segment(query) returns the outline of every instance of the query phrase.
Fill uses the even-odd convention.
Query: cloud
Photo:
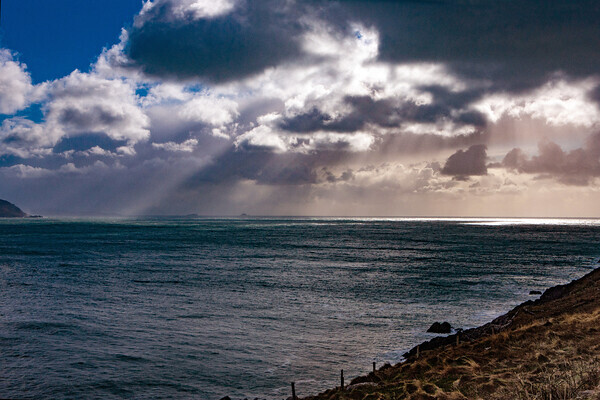
[[[549,125],[558,126],[568,125],[587,128],[592,127],[600,122],[600,110],[597,105],[589,101],[590,96],[598,84],[598,77],[593,77],[582,80],[574,81],[567,80],[562,77],[556,77],[535,90],[517,95],[504,92],[487,95],[472,106],[492,122],[496,122],[505,116],[517,119],[526,116],[540,120]]]
[[[468,105],[477,95],[449,73],[442,65],[428,64],[387,65],[376,61],[379,38],[376,30],[357,24],[353,33],[341,32],[324,20],[303,18],[301,30],[296,37],[301,46],[303,62],[297,63],[280,63],[274,68],[267,68],[250,76],[242,76],[210,86],[210,96],[202,97],[185,90],[185,82],[192,84],[190,79],[204,79],[201,75],[186,77],[152,86],[143,100],[149,115],[156,114],[159,108],[176,132],[182,132],[185,126],[192,135],[209,131],[223,139],[232,138],[235,149],[260,148],[279,153],[291,152],[336,151],[366,152],[378,148],[378,143],[387,141],[383,136],[391,135],[403,137],[407,133],[435,136],[460,136],[471,135],[483,129],[486,123],[484,116]],[[170,25],[185,26],[203,21],[211,23],[224,18],[236,18],[236,13],[247,12],[254,7],[256,12],[265,12],[266,2],[239,2],[226,12],[207,17],[175,15],[174,7],[185,3],[158,1],[142,13],[133,31],[158,21],[169,26],[163,34],[170,35]],[[294,16],[301,8],[313,10],[314,3],[290,1],[274,6],[273,10]],[[174,138],[163,137],[158,141],[179,143],[190,138],[183,133]],[[189,125],[194,121],[204,124],[221,125],[216,129]],[[153,122],[153,137],[160,122]],[[422,146],[424,150],[430,141],[424,140]],[[166,115],[166,109],[178,116]],[[175,76],[155,74],[170,79]],[[268,17],[261,24],[271,23]]]
[[[238,116],[237,103],[231,100],[223,98],[215,98],[210,96],[203,95],[197,96],[181,105],[178,112],[181,117],[189,121],[202,122],[218,127],[234,122],[234,118]]]
[[[44,84],[34,86],[25,65],[14,59],[13,53],[7,49],[0,49],[0,114],[12,114],[26,107],[33,101],[39,100],[43,95]]]
[[[132,64],[150,75],[185,79],[199,78],[217,82],[227,81],[250,76],[295,58],[302,52],[298,38],[304,30],[297,10],[289,5],[295,3],[271,0],[251,1],[241,1],[236,7],[232,1],[220,1],[212,5],[205,1],[157,1],[146,7],[130,31],[126,51]]]
[[[455,176],[460,179],[464,179],[469,176],[478,175],[487,175],[487,169],[486,163],[487,157],[487,146],[479,144],[471,146],[465,151],[459,150],[450,156],[446,161],[441,171],[442,174]]]
[[[102,132],[114,140],[124,140],[132,144],[149,139],[150,133],[148,129],[149,119],[140,108],[135,93],[135,87],[125,81],[118,79],[106,79],[94,74],[88,74],[75,71],[66,77],[52,83],[49,92],[50,100],[45,106],[44,111],[46,123],[50,129],[57,129],[64,135],[72,136],[81,134]]]
[[[375,26],[381,35],[380,60],[398,63],[432,61],[449,65],[457,73],[469,79],[475,77],[489,79],[494,87],[501,90],[518,91],[535,87],[544,83],[548,75],[560,70],[574,77],[586,77],[597,73],[597,66],[600,59],[600,45],[596,39],[600,34],[600,27],[596,22],[600,16],[600,10],[594,0],[579,0],[568,2],[548,2],[540,0],[521,0],[495,1],[487,0],[465,1],[384,1],[348,0],[338,2],[339,6],[331,11],[329,19],[338,22],[342,28],[348,25],[348,21],[359,20],[365,24]]]
[[[600,176],[600,134],[593,134],[588,140],[584,147],[568,151],[563,150],[558,144],[548,141],[541,142],[538,147],[538,154],[530,157],[521,149],[515,148],[505,155],[500,166],[525,174],[537,174],[543,177],[549,177],[570,185],[587,185],[592,182],[592,178]]]
[[[72,139],[80,136],[101,139],[106,137],[115,142],[121,142],[121,146],[129,147],[128,151],[122,148],[122,152],[131,152],[134,145],[150,138],[149,119],[139,105],[135,85],[122,79],[106,79],[93,73],[82,73],[76,70],[68,76],[46,84],[44,88],[45,96],[42,107],[43,121],[37,123],[22,117],[13,117],[4,121],[0,130],[0,150],[6,153],[26,155],[48,152],[64,138]],[[92,140],[88,148],[92,148],[96,144]]]
[[[445,121],[450,121],[459,125],[470,125],[478,128],[486,126],[486,120],[484,115],[475,110],[463,111],[452,108],[450,104],[438,103],[435,97],[430,104],[419,104],[411,101],[401,102],[392,98],[376,99],[366,96],[347,96],[344,101],[351,111],[345,115],[341,115],[337,119],[314,108],[306,113],[295,115],[282,121],[279,127],[292,132],[310,132],[324,130],[338,132],[353,132],[364,129],[366,125],[373,125],[385,128],[400,128],[405,124],[414,122],[418,123],[433,124]]]
[[[375,214],[426,210],[438,214],[450,214],[488,195],[519,196],[528,190],[559,190],[563,183],[588,184],[596,178],[600,142],[592,137],[584,146],[580,141],[599,126],[597,58],[597,9],[590,1],[559,2],[474,0],[412,1],[308,0],[158,0],[145,2],[133,26],[122,31],[119,43],[103,51],[88,72],[78,72],[34,88],[24,66],[8,52],[4,61],[20,86],[5,93],[11,113],[37,102],[44,118],[29,120],[26,112],[5,117],[0,128],[0,184],[12,195],[47,201],[52,207],[78,202],[76,213],[106,212],[112,210],[126,214],[151,212],[246,212],[251,209],[269,213],[354,213]],[[526,151],[541,138],[548,139],[535,156]],[[501,162],[486,164],[489,160],[499,160],[511,147],[519,147]]]
[[[161,149],[172,152],[186,152],[190,153],[194,151],[195,148],[198,144],[198,140],[194,139],[189,139],[181,143],[170,142],[162,143],[152,143],[153,148]]]
[[[34,167],[27,165],[21,164],[17,164],[9,167],[0,168],[0,172],[6,176],[12,176],[17,177],[21,179],[32,178],[39,178],[47,176],[53,172],[46,169],[38,167]]]
[[[594,101],[599,105],[600,105],[600,84],[598,84],[589,94],[590,99]]]
[[[6,118],[2,123],[0,130],[0,149],[4,149],[4,152],[15,154],[20,151],[27,154],[27,149],[31,148],[35,149],[52,145],[53,141],[49,139],[42,126],[22,117]]]
[[[156,7],[165,7],[170,9],[165,17],[175,20],[184,20],[189,19],[193,20],[202,19],[211,19],[228,13],[232,11],[236,5],[236,0],[181,0],[177,1],[169,0],[164,1],[146,2],[137,18],[138,24],[151,18]]]
[[[281,115],[274,113],[258,118],[259,125],[236,138],[235,144],[238,149],[246,149],[259,148],[279,153],[283,153],[290,152],[295,153],[299,152],[302,153],[318,151],[331,150],[358,152],[363,152],[369,150],[373,144],[375,140],[374,136],[367,132],[355,132],[350,134],[342,133],[333,133],[325,131],[310,132],[310,134],[304,134],[290,135],[278,129],[281,122]]]
[[[200,78],[218,82],[244,78],[287,63],[303,63],[316,54],[326,56],[331,53],[322,41],[303,42],[311,36],[314,21],[323,21],[332,36],[344,36],[355,33],[357,25],[372,27],[379,33],[378,60],[387,63],[399,64],[432,62],[444,64],[466,79],[487,79],[494,90],[520,91],[542,85],[550,74],[560,71],[574,77],[585,77],[595,74],[600,57],[600,46],[596,39],[600,34],[600,28],[596,22],[600,16],[600,10],[594,0],[578,0],[566,3],[535,0],[498,2],[487,0],[465,1],[457,0],[443,1],[289,0],[228,1],[158,0],[147,3],[130,33],[127,52],[133,64],[154,75],[184,78]]]

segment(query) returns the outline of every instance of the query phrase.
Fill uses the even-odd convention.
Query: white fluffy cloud
[[[162,143],[152,143],[153,148],[161,149],[172,152],[185,152],[189,153],[193,152],[198,144],[198,139],[189,139],[181,143],[170,142]]]
[[[232,11],[236,4],[236,0],[149,0],[144,3],[142,10],[136,18],[136,24],[141,25],[147,20],[148,16],[152,9],[166,5],[170,7],[170,12],[166,16],[168,20],[205,19],[214,18],[228,13]]]
[[[62,139],[91,134],[104,134],[112,140],[126,142],[118,152],[124,154],[134,154],[132,146],[150,138],[149,119],[140,106],[135,91],[137,86],[129,81],[118,79],[107,79],[93,73],[82,73],[76,70],[64,78],[48,83],[44,86],[45,98],[42,108],[44,119],[40,124],[21,117],[10,118],[4,121],[0,130],[0,151],[18,155],[23,157],[47,152]]]
[[[0,114],[12,114],[26,107],[33,101],[39,100],[43,94],[43,85],[34,86],[25,65],[14,59],[13,53],[7,49],[0,49]]]
[[[48,154],[52,145],[56,142],[56,138],[51,138],[44,129],[43,125],[35,123],[22,117],[15,117],[4,120],[0,128],[0,155],[9,154],[24,158],[42,156]]]
[[[105,79],[94,74],[88,74],[75,71],[68,76],[53,83],[49,90],[50,100],[45,106],[45,112],[46,124],[50,130],[58,130],[63,135],[71,136],[80,134],[101,132],[113,139],[126,141],[133,144],[148,139],[150,135],[148,118],[138,104],[138,100],[135,94],[135,87],[126,81],[117,79]]]
[[[199,95],[186,102],[179,107],[179,116],[188,121],[203,122],[217,127],[232,123],[238,114],[237,107],[237,103],[231,100],[222,98],[216,98],[209,95]]]
[[[192,17],[196,19],[209,18],[213,18],[230,12],[235,7],[235,0],[183,0],[178,3],[174,9],[174,15],[179,18],[184,18],[191,14]]]
[[[589,94],[600,82],[596,78],[574,81],[557,78],[534,90],[520,95],[505,93],[492,94],[481,99],[474,107],[486,115],[491,122],[496,122],[504,116],[515,118],[529,117],[540,120],[548,125],[559,126],[569,125],[579,127],[590,128],[600,123],[600,110],[596,104],[589,99]]]

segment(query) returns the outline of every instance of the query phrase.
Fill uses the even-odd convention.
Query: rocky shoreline
[[[404,354],[405,361],[393,366],[389,364],[370,374],[353,379],[343,390],[338,387],[314,396],[305,397],[304,400],[361,399],[449,399],[600,399],[600,359],[597,355],[600,345],[600,269],[596,269],[569,284],[550,287],[536,300],[526,301],[490,322],[479,327],[458,332],[448,336],[437,337],[422,343]]]
[[[456,343],[458,338],[458,342],[465,341],[471,342],[480,339],[480,338],[512,329],[516,317],[521,313],[526,313],[532,315],[536,315],[531,312],[529,307],[542,305],[551,301],[561,298],[577,285],[577,282],[584,279],[590,275],[596,273],[600,273],[600,270],[594,270],[583,277],[568,284],[554,286],[544,291],[539,299],[535,300],[529,300],[520,304],[508,312],[496,318],[490,322],[478,327],[460,331],[452,335],[435,337],[416,346],[402,356],[406,359],[416,356],[418,350],[423,351],[431,350]]]
[[[347,386],[334,388],[314,396],[302,397],[303,400],[324,400],[345,399],[368,400],[401,399],[427,400],[432,399],[551,399],[600,399],[600,359],[596,356],[600,350],[600,267],[570,283],[552,287],[544,291],[538,299],[527,301],[482,326],[457,332],[447,336],[439,336],[419,344],[404,354],[405,361],[395,365],[387,364],[369,374],[352,379]],[[561,374],[572,377],[570,382],[561,378]],[[593,365],[594,369],[589,371],[581,365]],[[231,400],[228,396],[221,400]]]

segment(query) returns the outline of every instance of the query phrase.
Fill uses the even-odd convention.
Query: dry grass
[[[595,271],[572,287],[568,293],[550,301],[543,301],[520,306],[525,312],[516,312],[509,326],[500,333],[484,335],[470,342],[459,345],[449,345],[422,352],[418,360],[414,357],[403,363],[383,368],[367,376],[354,379],[346,390],[333,389],[308,399],[317,400],[351,399],[356,400],[410,399],[414,400],[441,399],[480,399],[484,400],[507,399],[536,400],[600,399],[600,271]]]
[[[510,387],[504,388],[497,393],[499,398],[526,400],[560,400],[590,398],[600,398],[594,389],[600,384],[600,361],[596,358],[589,363],[581,361],[571,362],[567,362],[554,368],[543,367],[540,373],[533,377],[517,375],[517,381],[515,385]]]

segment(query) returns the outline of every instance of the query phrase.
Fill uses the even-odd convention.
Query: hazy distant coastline
[[[20,208],[13,204],[5,200],[0,199],[0,218],[22,218],[30,216],[21,210]]]

